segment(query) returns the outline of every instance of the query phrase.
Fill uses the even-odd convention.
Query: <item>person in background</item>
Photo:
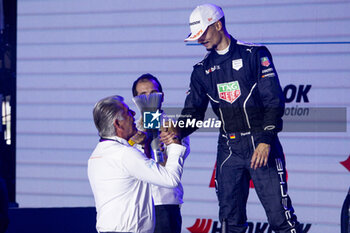
[[[190,87],[181,116],[191,116],[179,119],[185,121],[189,119],[203,120],[209,101],[215,113],[222,122],[218,142],[216,177],[216,187],[219,204],[219,218],[222,224],[223,232],[246,232],[247,226],[246,205],[249,192],[249,182],[251,178],[258,196],[265,210],[269,224],[275,232],[284,233],[290,233],[301,232],[287,189],[284,154],[277,135],[282,129],[282,119],[285,101],[271,54],[265,46],[250,44],[239,41],[232,37],[226,30],[224,12],[220,7],[213,4],[203,4],[195,8],[190,15],[190,24],[191,33],[184,41],[196,41],[205,47],[208,52],[204,59],[195,65],[191,76]],[[196,130],[196,128],[179,128],[178,136],[183,137],[188,135]]]
[[[170,188],[177,187],[181,178],[183,166],[183,156],[186,148],[182,146],[177,138],[167,137],[167,131],[160,134],[162,140],[167,146],[167,152],[168,158],[165,166],[161,166],[152,159],[148,159],[146,155],[135,148],[129,145],[128,141],[137,131],[134,118],[135,112],[130,109],[124,102],[122,97],[118,96],[110,96],[99,101],[95,106],[93,110],[93,116],[95,125],[99,133],[100,140],[88,161],[88,177],[93,193],[95,201],[97,213],[97,219],[96,228],[99,233],[112,232],[153,233],[154,229],[154,207],[151,192],[150,184],[158,185]]]
[[[0,233],[5,233],[9,223],[8,208],[8,195],[5,181],[0,176]]]
[[[155,206],[156,224],[154,233],[181,233],[182,219],[180,209],[183,199],[184,192],[181,182],[177,187],[173,188],[167,188],[155,185],[151,185],[152,189],[152,194]],[[133,96],[145,95],[149,95],[156,92],[162,93],[164,98],[163,90],[161,84],[158,79],[154,76],[148,73],[142,75],[134,81],[132,88],[132,92]],[[184,161],[188,155],[190,151],[189,142],[189,137],[185,137],[180,143],[186,147],[186,151],[183,157]],[[142,118],[137,121],[137,128],[141,131],[146,131],[143,127],[143,122]],[[142,143],[133,145],[136,147],[142,151]],[[166,159],[166,152],[164,155]]]

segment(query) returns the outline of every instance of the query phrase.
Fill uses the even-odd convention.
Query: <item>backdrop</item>
[[[142,1],[138,0],[18,0],[17,125],[17,201],[21,207],[61,207],[94,206],[93,196],[87,178],[87,159],[98,141],[97,133],[92,120],[92,108],[99,99],[116,94],[124,96],[131,108],[137,109],[131,100],[131,86],[133,81],[143,73],[151,73],[158,77],[163,85],[165,96],[164,107],[182,108],[193,65],[202,59],[206,52],[203,47],[182,42],[189,33],[188,18],[194,7],[207,1],[165,0]],[[349,1],[333,0],[286,0],[216,1],[211,1],[223,7],[226,17],[228,31],[236,38],[243,41],[266,44],[270,50],[288,101],[286,113],[289,122],[295,123],[301,118],[310,123],[320,122],[307,131],[309,124],[287,126],[280,136],[286,157],[290,195],[299,219],[304,224],[305,232],[317,232],[330,233],[339,232],[341,207],[350,184],[349,162],[339,163],[347,160],[350,150],[348,121],[350,102],[350,6]],[[214,188],[210,187],[216,156],[217,132],[197,132],[191,136],[191,153],[186,162],[182,179],[185,192],[184,203],[182,207],[183,223],[183,233],[203,228],[203,232],[216,232],[220,227],[218,220],[218,204]],[[248,204],[249,232],[268,232],[265,214],[253,188],[251,190]],[[311,117],[312,109],[320,109],[325,111]]]

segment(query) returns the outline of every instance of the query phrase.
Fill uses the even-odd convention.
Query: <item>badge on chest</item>
[[[234,59],[236,60],[232,60],[232,68],[237,71],[243,67],[243,63],[242,59]]]

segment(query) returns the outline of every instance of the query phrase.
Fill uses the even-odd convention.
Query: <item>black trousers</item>
[[[154,233],[181,233],[181,231],[182,219],[180,211],[180,206],[178,205],[156,205],[155,208],[156,224]]]
[[[250,162],[259,137],[258,133],[254,134],[236,134],[234,139],[231,139],[227,136],[219,136],[217,160],[216,181],[216,185],[220,209],[219,214],[220,221],[225,220],[227,225],[227,232],[232,233],[242,233],[246,232],[247,226],[246,205],[249,192],[249,180],[252,179],[258,196],[264,208],[267,215],[269,224],[274,231],[281,233],[298,233],[298,223],[291,201],[287,192],[287,187],[284,155],[281,145],[277,137],[272,143],[267,166],[261,167],[255,170],[250,167]]]

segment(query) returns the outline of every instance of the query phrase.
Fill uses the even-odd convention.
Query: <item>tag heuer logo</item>
[[[232,82],[217,84],[217,85],[219,96],[219,98],[228,102],[232,104],[241,94],[241,93],[238,81],[234,81]]]

